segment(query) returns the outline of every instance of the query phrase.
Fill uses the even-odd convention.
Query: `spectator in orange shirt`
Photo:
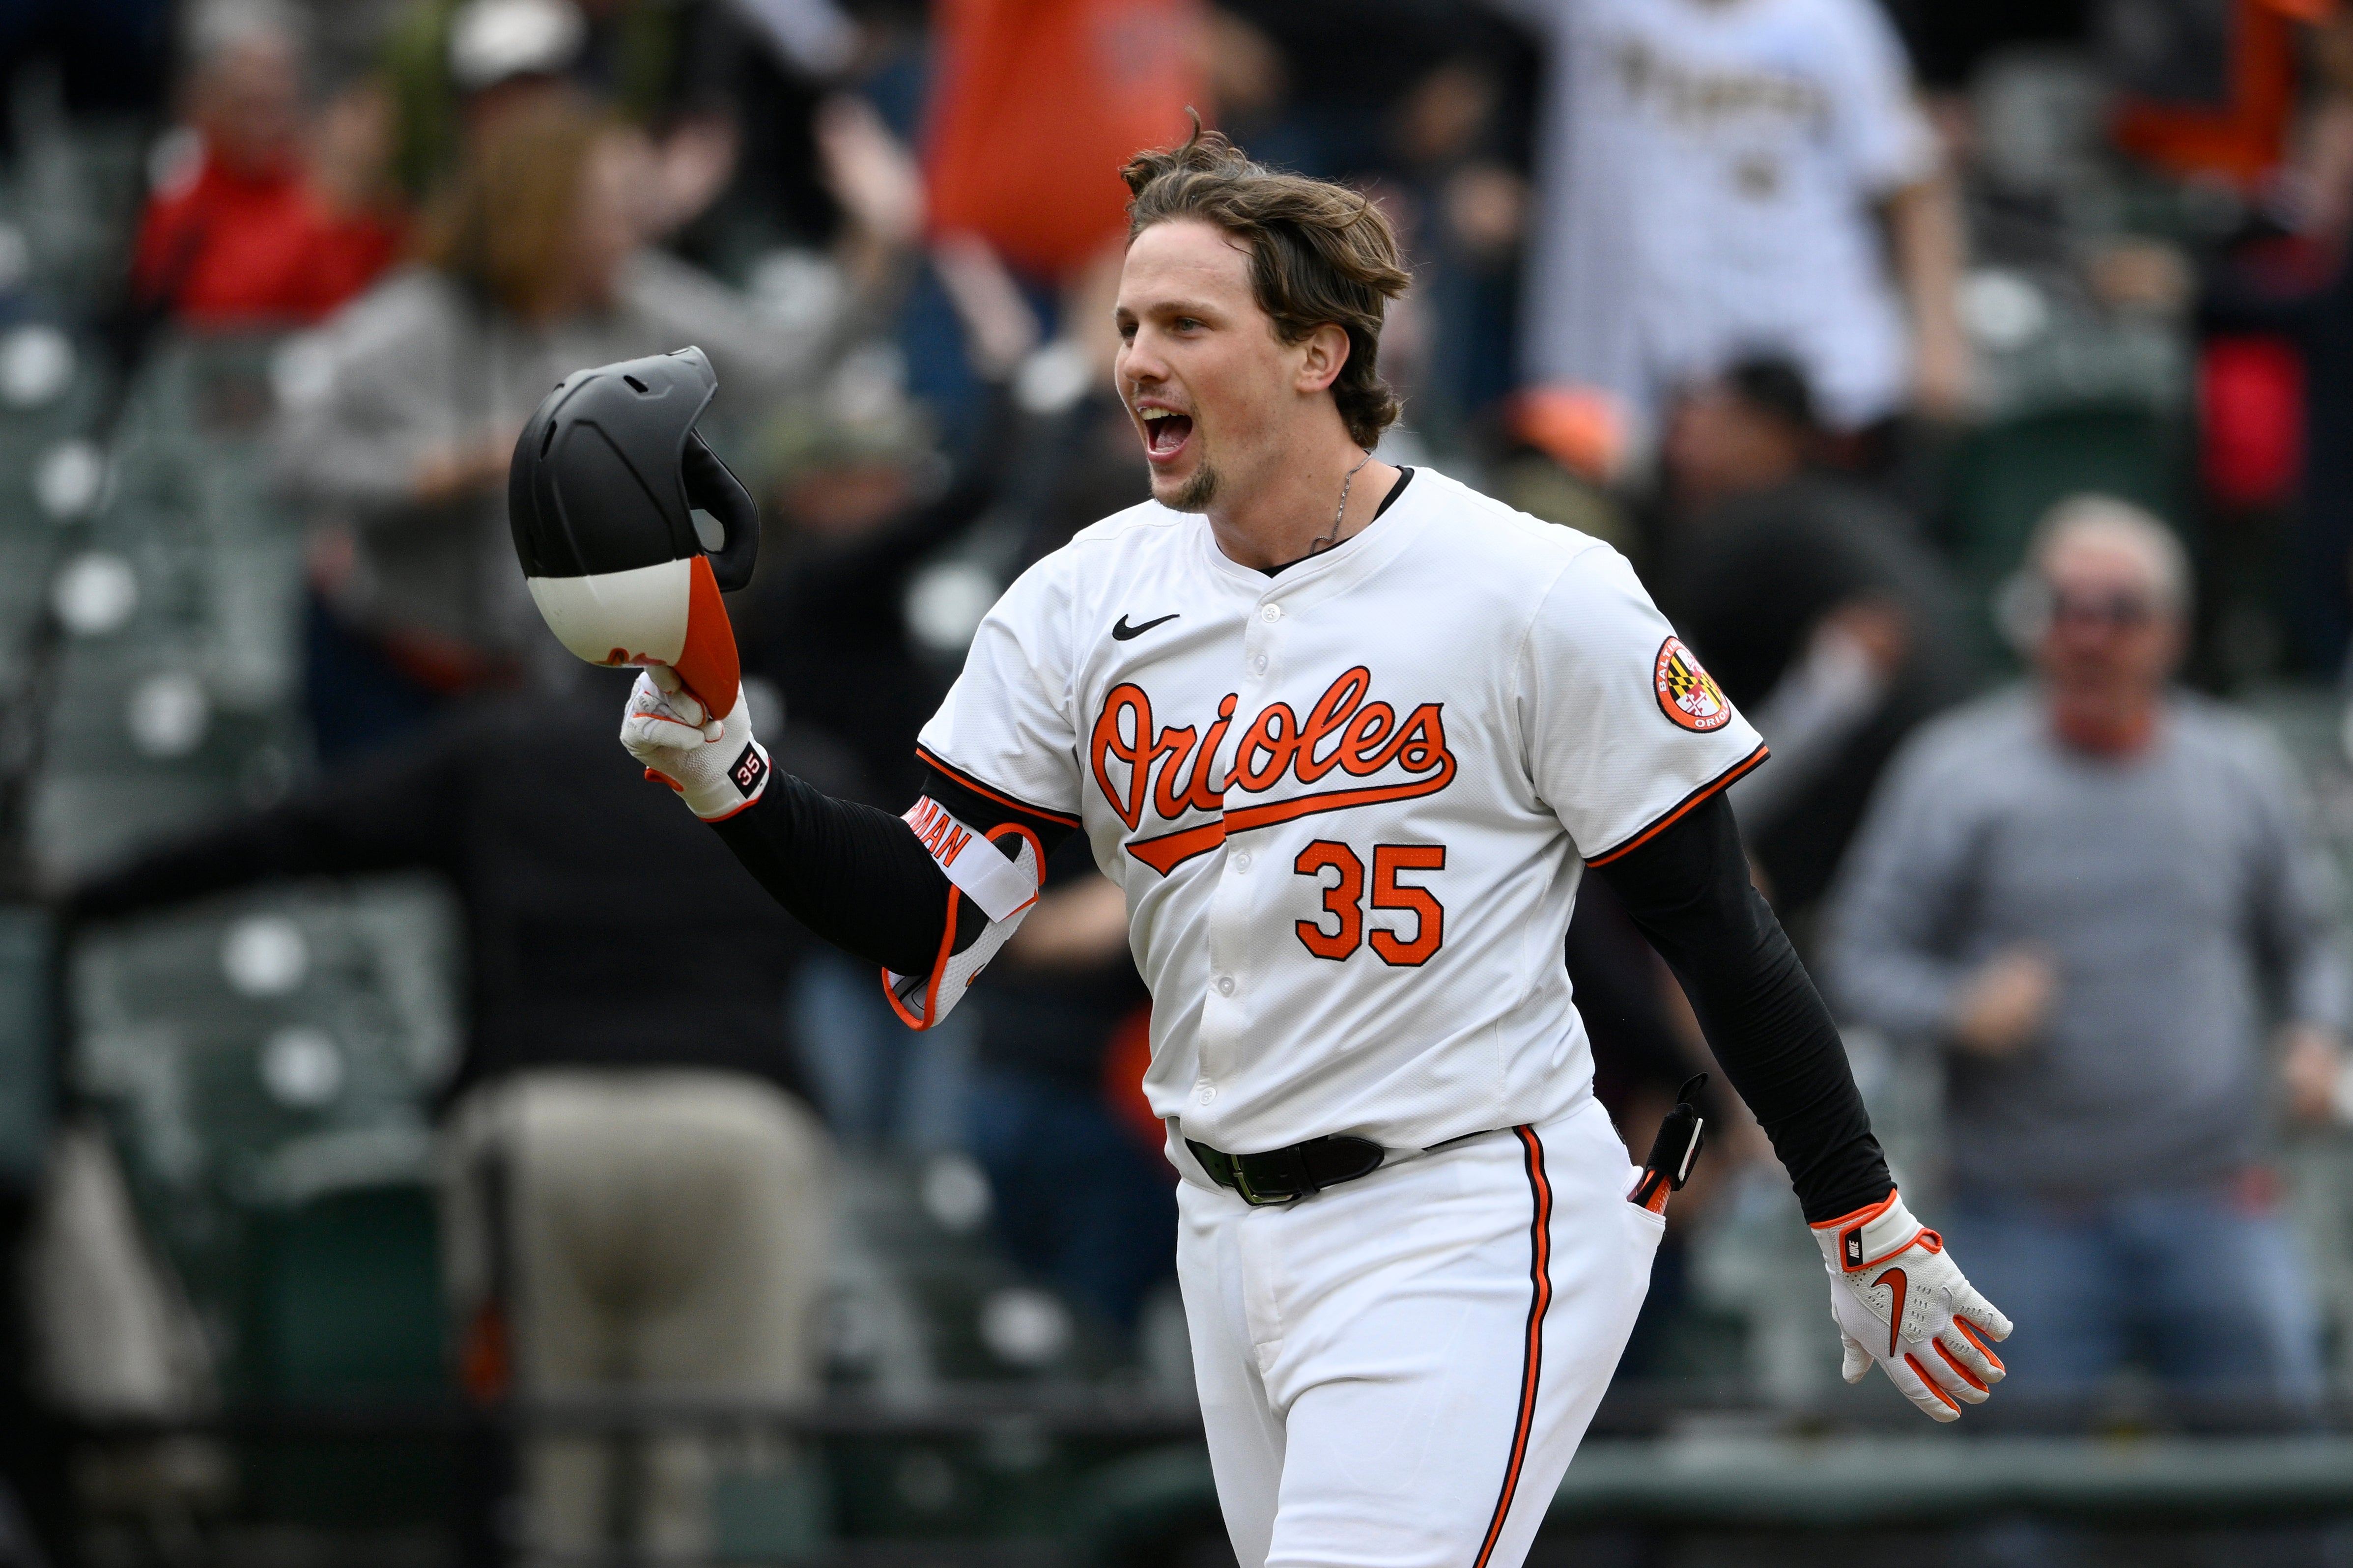
[[[314,118],[305,111],[301,50],[291,20],[258,7],[219,11],[199,26],[188,94],[190,122],[186,151],[158,183],[144,214],[134,264],[134,283],[142,304],[204,330],[314,323],[365,288],[396,257],[402,235],[381,196],[387,110],[381,93],[368,83],[345,90]]]
[[[984,237],[1016,271],[1043,283],[1064,284],[1125,233],[1127,192],[1117,171],[1136,150],[1180,142],[1188,129],[1183,111],[1190,105],[1208,116],[1200,68],[1205,18],[1196,0],[942,0],[934,12],[939,68],[931,106],[926,174],[932,227],[938,233],[971,232]]]
[[[2346,19],[2339,0],[2229,0],[2226,5],[2191,7],[2149,0],[2107,0],[2096,14],[2099,51],[2119,91],[2111,133],[2122,149],[2178,177],[2216,180],[2257,196],[2291,159],[2303,71],[2303,35],[2309,29],[2337,30]]]

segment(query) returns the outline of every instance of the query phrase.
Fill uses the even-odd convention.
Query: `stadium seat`
[[[2053,503],[2087,490],[2109,494],[2144,505],[2186,535],[2191,493],[2185,431],[2177,419],[2145,406],[2115,403],[2042,411],[1985,426],[1968,435],[1953,457],[1944,489],[1946,499],[1941,532],[1966,590],[1983,605],[2021,563],[2031,530]],[[2008,656],[1989,615],[1976,622],[1986,650],[1999,659]]]
[[[454,917],[441,890],[413,878],[339,892],[311,889],[227,899],[91,935],[77,956],[71,987],[79,1035],[69,1082],[74,1098],[100,1110],[120,1151],[137,1211],[204,1322],[228,1412],[336,1412],[360,1433],[373,1418],[399,1422],[448,1397],[427,1100],[453,1059],[457,1015],[451,983]],[[435,1520],[444,1500],[446,1454],[411,1427],[409,1436],[257,1437],[240,1449],[248,1504],[266,1517],[320,1525],[370,1526]]]
[[[0,1185],[28,1193],[42,1176],[53,1119],[55,1031],[51,1022],[53,931],[47,914],[32,908],[0,907]]]

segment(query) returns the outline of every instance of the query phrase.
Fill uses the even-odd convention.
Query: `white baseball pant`
[[[1636,1173],[1600,1105],[1589,1098],[1558,1122],[1476,1135],[1287,1206],[1252,1207],[1190,1171],[1180,1187],[1178,1268],[1216,1486],[1238,1559],[1244,1568],[1506,1568],[1521,1563],[1622,1352],[1644,1296],[1663,1219],[1625,1200]]]

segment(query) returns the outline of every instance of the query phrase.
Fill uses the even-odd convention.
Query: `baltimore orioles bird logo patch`
[[[1668,719],[1682,728],[1697,732],[1709,732],[1728,723],[1734,710],[1721,689],[1679,638],[1671,636],[1661,645],[1654,666],[1654,683],[1660,708]]]

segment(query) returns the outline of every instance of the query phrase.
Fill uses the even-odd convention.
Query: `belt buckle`
[[[1292,1201],[1290,1197],[1275,1197],[1261,1194],[1253,1188],[1241,1160],[1238,1157],[1229,1157],[1229,1169],[1233,1181],[1233,1188],[1250,1207],[1271,1206]]]
[[[1280,1195],[1265,1194],[1256,1189],[1248,1176],[1242,1157],[1227,1153],[1209,1145],[1187,1140],[1202,1167],[1220,1185],[1231,1190],[1250,1207],[1273,1206],[1295,1202],[1303,1194],[1295,1192]]]

